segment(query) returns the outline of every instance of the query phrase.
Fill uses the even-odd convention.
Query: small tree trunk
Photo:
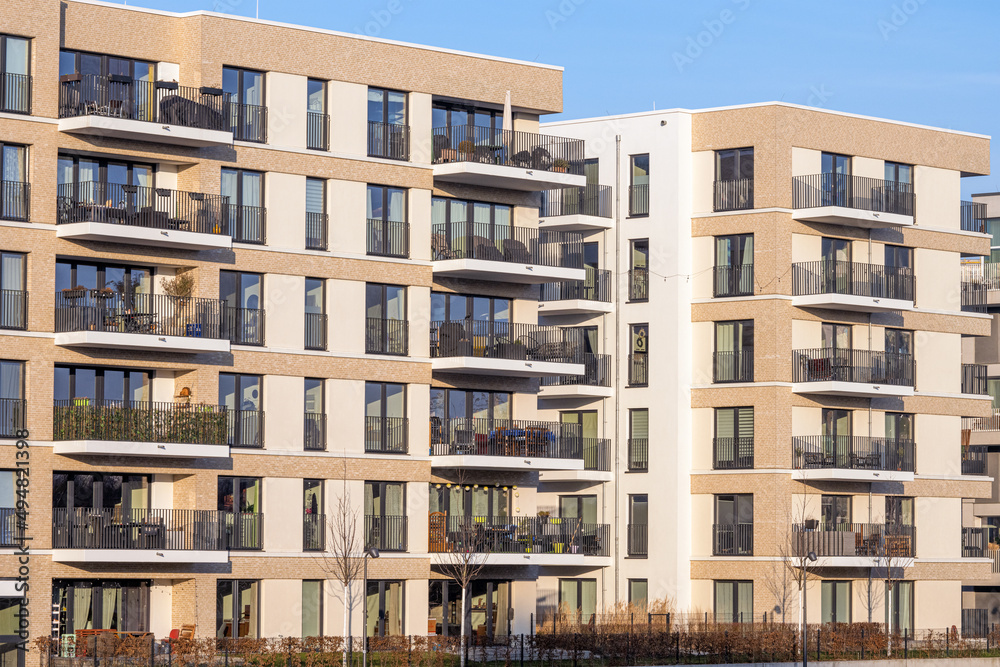
[[[343,667],[347,667],[349,650],[352,649],[352,639],[350,634],[351,626],[351,614],[353,603],[351,596],[351,588],[349,582],[344,587],[344,595],[345,611],[343,625],[343,636],[346,642],[344,647],[342,663]]]
[[[466,667],[466,648],[467,644],[466,639],[466,593],[467,589],[464,585],[462,588],[462,597],[461,606],[462,612],[460,637],[461,641],[460,654],[460,667]]]

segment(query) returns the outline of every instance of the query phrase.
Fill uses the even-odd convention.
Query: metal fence
[[[629,471],[644,471],[648,470],[649,455],[648,438],[630,438],[628,441],[628,457],[627,466]]]
[[[328,246],[328,220],[329,216],[325,213],[307,212],[305,220],[305,245],[307,249],[314,250],[327,250]]]
[[[0,437],[11,438],[17,437],[17,432],[26,429],[26,400],[18,398],[0,398]]]
[[[404,125],[372,121],[368,121],[367,145],[369,157],[373,157],[405,161],[409,160],[410,139],[409,127]]]
[[[232,102],[229,105],[231,126],[235,140],[257,143],[267,143],[267,124],[268,108],[264,106]]]
[[[961,391],[965,394],[988,395],[987,384],[988,366],[983,364],[962,364],[962,372]]]
[[[730,180],[716,180],[713,184],[713,211],[719,212],[754,209],[754,178],[748,178]]]
[[[326,546],[326,538],[327,526],[325,514],[307,512],[303,514],[303,551],[324,551]]]
[[[228,221],[234,242],[258,245],[264,245],[266,240],[267,209],[263,207],[237,204],[230,204],[227,209],[228,213]]]
[[[264,422],[265,414],[263,410],[236,410],[230,409],[228,412],[229,418],[227,443],[232,447],[260,449],[264,448]]]
[[[914,386],[915,370],[914,355],[877,351],[851,349],[820,348],[793,351],[793,373],[795,382],[808,382],[829,381],[906,386]]]
[[[263,346],[265,342],[265,310],[257,308],[239,308],[224,304],[223,310],[222,329],[222,338],[227,338],[233,344],[259,346]]]
[[[459,455],[569,459],[583,459],[582,426],[578,424],[526,420],[471,418],[455,418],[443,420],[432,416],[430,423],[430,451],[432,456]]]
[[[8,113],[32,114],[32,79],[31,75],[5,72],[0,74],[0,111]]]
[[[713,469],[718,470],[752,469],[754,465],[754,437],[730,437],[713,439]]]
[[[889,567],[897,567],[893,563],[893,559],[915,557],[916,530],[914,526],[890,523],[880,524],[846,523],[834,523],[826,524],[813,522],[802,524],[793,524],[793,552],[799,554],[812,552],[821,557],[866,557],[875,559]]]
[[[367,514],[365,518],[365,549],[375,548],[380,551],[395,552],[406,552],[408,547],[408,521],[406,516],[378,515]]]
[[[967,231],[985,234],[987,231],[986,219],[987,221],[987,205],[984,203],[969,201],[962,201],[960,204],[960,227],[963,231]]]
[[[912,184],[838,173],[819,174],[793,177],[793,208],[798,209],[821,207],[842,207],[875,212],[889,213],[910,216],[914,215],[914,196]]]
[[[409,223],[401,221],[393,221],[381,219],[368,219],[367,220],[367,255],[400,258],[409,258],[410,233]]]
[[[832,469],[915,472],[915,442],[909,439],[845,435],[817,435],[796,437],[792,439],[794,469]]]
[[[638,184],[636,185],[630,185],[628,193],[628,213],[630,217],[645,216],[649,214],[649,184]]]
[[[304,412],[304,450],[309,451],[324,451],[326,448],[326,443],[327,421],[325,413]]]
[[[367,354],[381,354],[403,356],[408,355],[408,337],[409,329],[407,320],[384,318],[367,317],[365,331],[366,349]]]
[[[987,461],[988,447],[984,445],[968,445],[962,447],[961,469],[963,475],[988,475],[988,465]]]
[[[308,312],[304,314],[304,348],[310,350],[327,350],[327,345],[328,317],[325,313],[316,313]]]
[[[306,145],[308,149],[325,151],[329,150],[329,128],[330,116],[326,114],[309,111],[307,117]]]
[[[736,524],[713,524],[712,528],[713,542],[712,556],[753,556],[753,523],[738,523]]]
[[[461,162],[474,162],[577,175],[583,175],[584,142],[580,140],[512,130],[466,125],[452,125],[452,126],[432,128],[433,164]]]
[[[608,218],[612,217],[613,194],[611,186],[591,184],[581,187],[571,187],[548,190],[542,192],[539,213],[541,218],[571,215],[581,215]]]
[[[754,382],[754,347],[745,347],[741,350],[723,351],[716,351],[713,355],[713,383],[721,383]]]
[[[583,242],[581,233],[573,232],[549,231],[517,226],[459,221],[447,223],[436,223],[432,225],[431,249],[433,260],[472,259],[528,265],[536,265],[576,269],[583,269]]]
[[[640,557],[645,558],[648,554],[648,524],[644,523],[629,523],[627,526],[627,552],[629,557]]]
[[[372,453],[404,454],[408,452],[408,417],[365,416],[365,423],[366,436],[365,441],[365,452]]]
[[[30,218],[30,184],[26,182],[5,180],[0,180],[0,219],[22,222],[28,222]]]
[[[584,373],[580,375],[549,376],[541,379],[540,386],[590,386],[611,387],[611,356],[606,354],[588,354],[583,354]]]
[[[218,445],[226,444],[228,411],[225,406],[202,404],[138,401],[114,401],[83,398],[53,401],[53,441],[78,440],[126,441]]]
[[[588,266],[586,270],[586,279],[581,280],[546,283],[541,286],[539,301],[555,301],[575,299],[611,303],[612,274],[610,270],[594,269]]]
[[[53,508],[52,513],[52,547],[58,549],[160,550],[166,551],[183,550],[218,551],[230,549],[261,549],[262,515],[254,513],[238,513],[214,510]]]
[[[21,290],[0,290],[0,329],[26,330],[27,326],[28,300],[28,292]]]
[[[539,554],[582,554],[586,556],[606,556],[610,554],[610,525],[585,523],[579,518],[504,516],[449,516],[441,514],[432,514],[429,518],[429,553],[470,552],[474,553]]]
[[[224,302],[218,299],[173,296],[161,294],[119,292],[108,288],[90,290],[66,289],[55,293],[54,332],[92,331],[217,339],[225,338],[222,325]]]
[[[835,294],[914,301],[914,275],[909,267],[895,267],[844,261],[822,260],[820,261],[796,263],[792,266],[793,295],[798,296],[806,295]]]
[[[749,296],[754,294],[754,264],[745,264],[716,266],[714,270],[713,289],[713,296],[717,298],[741,296]]]
[[[580,329],[486,320],[459,320],[455,321],[435,321],[430,323],[430,356],[434,358],[457,357],[473,357],[537,361],[572,364],[584,364],[583,334]]]

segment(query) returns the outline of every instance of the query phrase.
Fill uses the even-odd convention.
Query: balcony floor
[[[905,386],[834,381],[818,381],[814,382],[801,382],[792,384],[792,393],[807,394],[822,394],[840,396],[858,396],[867,397],[890,396],[901,397],[914,396],[914,388],[910,386]]]
[[[580,567],[610,567],[613,563],[613,558],[606,556],[589,556],[579,553],[545,554],[537,553],[511,554],[491,553],[488,557],[487,564],[491,566],[497,565],[504,566],[557,566]],[[450,554],[442,553],[433,553],[431,557],[431,565],[445,565],[452,562]]]
[[[568,268],[477,259],[459,259],[436,260],[432,264],[433,275],[476,280],[494,281],[524,284],[536,284],[565,281],[582,281],[586,279],[586,271],[582,268]]]
[[[578,482],[582,481],[597,482],[609,482],[614,480],[614,474],[611,472],[592,470],[552,470],[548,471],[539,471],[539,483],[564,482]]]
[[[792,298],[792,306],[803,308],[819,308],[868,313],[898,311],[912,311],[915,303],[911,300],[891,299],[829,293],[825,294],[796,296]]]
[[[466,454],[430,456],[431,468],[453,468],[514,471],[543,470],[583,471],[584,459],[572,459],[537,457],[500,456]]]
[[[234,144],[232,131],[207,130],[177,125],[167,125],[145,121],[98,115],[86,115],[59,119],[58,129],[62,132],[78,134],[103,136],[132,141],[154,142],[193,147],[225,146]]]
[[[824,556],[820,555],[815,563],[810,564],[808,568],[876,568],[885,566],[885,560],[872,556]],[[905,569],[913,566],[915,558],[911,557],[892,557],[891,562],[893,569]]]
[[[162,336],[154,334],[92,331],[55,333],[55,345],[66,347],[81,347],[127,349],[185,353],[230,352],[230,340],[182,336]]]
[[[173,248],[190,250],[227,249],[232,248],[232,238],[227,235],[164,229],[98,222],[74,222],[56,226],[57,237],[75,241],[97,241]]]
[[[793,209],[792,214],[793,219],[804,222],[813,222],[866,228],[883,227],[899,227],[912,226],[914,222],[914,216],[870,211],[839,206],[823,206],[810,208]]]
[[[192,550],[119,549],[52,549],[52,558],[53,562],[76,563],[161,564],[224,564],[229,562],[229,552],[225,550],[214,551]]]
[[[519,360],[466,356],[432,358],[432,371],[480,375],[514,376],[519,377],[535,377],[581,375],[585,374],[585,365],[558,362],[527,360]]]
[[[551,301],[538,301],[538,312],[539,316],[556,315],[599,314],[613,312],[614,308],[613,304],[604,302],[587,299],[562,299]]]
[[[611,229],[614,224],[613,218],[582,214],[565,215],[544,217],[539,219],[539,229],[550,231],[572,231],[585,232],[600,231]]]
[[[900,482],[910,482],[914,480],[914,472],[898,471],[854,469],[820,468],[811,469],[793,469],[791,478],[796,480],[860,482],[883,482],[887,481]]]
[[[228,459],[230,455],[229,445],[215,445],[122,441],[82,440],[68,440],[53,442],[53,452],[58,455],[84,455],[134,457],[165,457],[199,459]]]
[[[614,393],[614,389],[610,387],[586,385],[549,385],[539,387],[538,398],[545,399],[592,399],[613,397]]]
[[[564,173],[470,161],[457,161],[433,165],[433,176],[435,180],[497,188],[527,191],[538,191],[576,186],[585,187],[587,178],[583,175],[575,175]]]

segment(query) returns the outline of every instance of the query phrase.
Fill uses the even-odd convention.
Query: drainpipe
[[[615,481],[614,496],[614,554],[615,558],[614,579],[614,597],[616,605],[620,600],[619,592],[620,572],[619,524],[620,514],[620,473],[619,436],[621,432],[620,367],[621,352],[620,333],[620,319],[621,291],[616,281],[615,297],[614,342],[615,356],[614,360],[616,393],[615,394],[615,450],[614,477]],[[616,278],[621,275],[621,171],[621,135],[616,135],[615,220],[615,270],[614,274]]]

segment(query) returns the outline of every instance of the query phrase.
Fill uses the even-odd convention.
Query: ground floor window
[[[714,606],[716,621],[721,622],[753,622],[753,581],[716,581],[714,589]]]
[[[319,637],[323,635],[322,626],[322,616],[323,606],[322,602],[323,580],[303,580],[302,585],[302,637]]]
[[[559,607],[560,613],[573,615],[575,619],[566,619],[571,621],[576,620],[581,624],[590,624],[595,620],[597,601],[597,590],[596,579],[559,579]]]
[[[646,608],[648,601],[648,581],[645,579],[628,579],[628,585],[629,603],[637,607]]]
[[[53,580],[54,603],[59,607],[59,635],[72,634],[81,629],[107,629],[131,632],[144,632],[149,630],[149,581],[107,580],[85,580],[79,581]]]
[[[398,636],[403,634],[404,581],[389,581],[369,580],[367,584],[366,604],[367,608],[367,619],[366,636]]]
[[[469,607],[468,631],[471,636],[483,637],[504,636],[510,633],[511,603],[509,581],[477,580],[471,583],[468,593]],[[435,621],[435,634],[446,636],[459,636],[461,629],[461,588],[457,582],[438,580],[430,582],[429,595],[429,617]]]
[[[25,651],[18,650],[17,645],[21,640],[19,636],[19,613],[25,598],[0,598],[0,667],[23,667]]]
[[[912,637],[914,626],[914,598],[912,581],[898,581],[886,586],[886,622],[889,626],[891,631],[901,633],[907,630]]]
[[[822,581],[821,586],[822,612],[821,617],[823,623],[849,623],[851,619],[851,581]]]
[[[217,617],[217,638],[245,637],[254,638],[258,637],[259,621],[259,607],[258,582],[254,580],[218,580],[216,597]]]

